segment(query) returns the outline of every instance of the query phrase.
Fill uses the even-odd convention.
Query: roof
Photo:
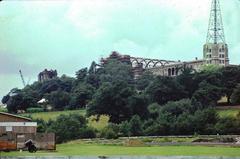
[[[5,115],[17,118],[26,120],[31,121],[32,121],[32,119],[25,117],[20,116],[8,113],[2,112],[0,112],[0,116],[1,114],[4,115]]]

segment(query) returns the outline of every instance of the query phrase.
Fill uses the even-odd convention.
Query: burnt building
[[[53,79],[57,77],[57,70],[49,70],[45,69],[45,70],[39,73],[38,77],[38,81],[41,82],[42,82]]]

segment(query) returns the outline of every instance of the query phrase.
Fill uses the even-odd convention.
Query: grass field
[[[16,152],[2,153],[2,156],[57,156],[121,156],[125,155],[136,156],[240,156],[240,148],[228,147],[218,147],[196,146],[170,146],[136,147],[116,146],[106,145],[84,144],[76,144],[69,143],[65,144],[57,145],[57,151],[55,152],[46,152],[40,151],[34,154],[31,154],[27,152]]]
[[[78,110],[71,110],[63,111],[47,112],[34,113],[28,114],[30,113],[22,114],[25,116],[29,116],[29,115],[34,119],[42,119],[46,121],[50,120],[48,119],[53,119],[53,120],[57,118],[59,115],[63,114],[67,115],[73,113],[78,113],[84,115],[86,114],[86,110],[82,109]]]
[[[217,111],[220,117],[236,117],[237,115],[240,111],[240,109],[237,108],[233,109],[235,108],[230,108],[228,109],[217,109]]]
[[[31,114],[27,113],[22,115],[27,116],[31,115],[30,116],[34,119],[38,119],[36,118],[42,119],[46,121],[50,120],[48,119],[54,119],[52,120],[56,119],[56,117],[62,114],[67,114],[65,115],[72,113],[79,113],[83,115],[87,114],[86,113],[86,110],[82,109],[80,110],[73,110],[61,111],[51,112],[47,112],[33,113]],[[217,109],[217,111],[220,117],[224,117],[231,116],[236,117],[236,116],[240,110],[240,109],[235,108],[237,109],[230,108],[232,109]]]
[[[85,109],[82,109],[78,110],[71,110],[61,111],[49,112],[31,113],[27,113],[22,115],[25,116],[30,116],[34,119],[43,119],[44,121],[48,121],[50,119],[54,120],[59,116],[62,114],[68,115],[69,114],[74,113],[78,113],[84,116],[85,116],[86,112],[86,110]],[[98,130],[100,130],[107,126],[108,125],[109,117],[105,115],[101,115],[97,122],[96,120],[97,118],[96,116],[92,116],[89,118],[88,119],[88,125]]]

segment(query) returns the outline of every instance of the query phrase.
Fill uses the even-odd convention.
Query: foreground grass
[[[32,113],[27,113],[23,115],[25,116],[29,116],[29,115],[34,119],[43,119],[44,121],[48,121],[50,119],[54,120],[59,116],[62,114],[68,115],[69,114],[74,113],[78,113],[84,116],[85,116],[86,112],[86,110],[85,109],[81,109],[79,110],[72,110],[62,111],[48,112]]]
[[[232,157],[240,156],[240,148],[226,147],[221,146],[217,147],[197,146],[169,146],[137,147],[116,146],[106,145],[83,144],[82,144],[60,144],[62,145],[57,145],[57,151],[55,152],[49,153],[51,152],[45,152],[41,151],[33,154],[32,153],[24,152],[16,152],[2,153],[2,156],[121,156],[125,155],[134,156],[234,156]]]

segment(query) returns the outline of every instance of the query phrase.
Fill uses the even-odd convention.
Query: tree
[[[57,143],[60,143],[65,142],[71,140],[83,138],[85,135],[84,133],[86,132],[85,130],[87,127],[87,123],[86,119],[82,116],[77,114],[71,114],[69,115],[61,115],[58,117],[57,117],[56,121],[53,121],[48,129],[48,132],[53,132],[57,135],[56,136]]]
[[[129,96],[130,98],[134,93],[133,89],[125,82],[121,81],[116,81],[118,82],[110,83],[106,83],[102,84],[93,97],[93,99],[89,106],[87,111],[89,116],[90,115],[97,115],[106,114],[110,116],[110,121],[114,123],[119,123],[122,121],[129,119],[131,114],[131,110],[128,105]]]
[[[239,67],[233,66],[227,66],[229,67],[225,67],[221,70],[222,72],[222,76],[221,83],[224,88],[224,91],[227,97],[228,103],[229,105],[231,102],[231,96],[238,83],[240,83],[240,67],[238,66]]]
[[[222,88],[211,84],[206,81],[204,81],[200,83],[199,88],[193,95],[192,100],[192,104],[196,107],[200,109],[209,108],[207,107],[212,107],[216,106],[217,102],[223,95],[223,93]]]
[[[140,78],[136,80],[136,88],[140,91],[144,91],[150,84],[154,78],[154,76],[151,72],[147,71],[146,72],[145,71],[141,77],[140,75]]]
[[[238,84],[236,88],[234,90],[231,96],[231,103],[236,104],[240,104],[240,84]]]
[[[19,111],[19,107],[21,107],[23,101],[23,97],[21,93],[17,94],[13,96],[11,96],[9,100],[8,100],[6,104],[7,104],[7,106],[8,112],[12,113],[16,113],[17,111],[18,109]]]
[[[128,83],[133,85],[134,81],[133,74],[132,70],[131,65],[126,64],[116,60],[109,60],[107,64],[105,64],[103,68],[98,72],[100,77],[100,79],[101,84],[102,84],[106,82],[110,82],[110,83],[118,81],[124,81]]]
[[[129,129],[132,137],[133,136],[139,136],[143,135],[142,123],[140,117],[138,115],[134,115],[129,122]]]
[[[82,81],[84,81],[87,76],[88,72],[88,69],[86,68],[82,68],[84,69],[81,69],[76,72],[76,76],[77,80]]]
[[[10,99],[10,95],[8,93],[5,97],[4,95],[1,101],[3,104],[6,104],[9,99]]]
[[[199,110],[195,112],[193,117],[194,117],[192,121],[193,124],[195,129],[194,132],[198,134],[208,135],[211,134],[216,134],[215,129],[214,130],[215,125],[219,119],[217,114],[215,110],[211,108],[207,108],[209,109]]]
[[[72,93],[70,105],[70,108],[75,108],[73,109],[80,108],[85,108],[90,100],[91,100],[95,90],[91,85],[84,83],[80,83],[75,87],[74,88],[74,89]]]
[[[136,115],[140,116],[141,119],[145,119],[149,116],[148,107],[148,100],[146,96],[142,95],[134,95],[130,97],[129,98],[128,103],[129,107],[131,110],[131,115]]]
[[[146,91],[146,94],[149,96],[152,103],[156,102],[161,105],[166,103],[169,101],[176,101],[186,97],[187,95],[183,88],[175,79],[168,77],[163,77],[157,76],[149,86]]]
[[[64,110],[65,107],[69,105],[70,100],[70,96],[69,93],[59,90],[55,91],[54,91],[50,93],[47,97],[47,98],[50,103],[54,108],[54,109],[59,110]]]
[[[177,117],[182,114],[185,113],[189,114],[193,114],[197,109],[191,104],[191,100],[187,99],[183,99],[179,101],[173,101],[166,103],[168,104],[163,105],[161,110],[159,110],[163,113],[168,113],[170,115]]]
[[[194,91],[195,91],[193,76],[194,78],[194,70],[191,68],[189,68],[185,66],[181,69],[181,73],[178,77],[177,75],[177,81],[180,82],[178,83],[182,85],[187,94],[188,98],[191,98]]]

